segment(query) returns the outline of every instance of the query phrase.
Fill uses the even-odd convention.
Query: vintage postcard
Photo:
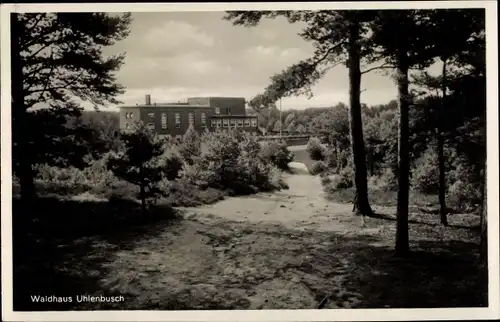
[[[6,321],[348,321],[499,319],[498,118],[498,59],[497,6],[495,1],[361,1],[357,2],[50,4],[6,4],[1,7],[2,318]]]

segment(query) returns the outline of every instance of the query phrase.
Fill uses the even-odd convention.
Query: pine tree
[[[164,169],[164,164],[160,157],[163,155],[165,147],[165,141],[159,138],[154,132],[150,130],[143,124],[136,124],[134,131],[121,133],[120,138],[123,143],[123,150],[118,152],[116,156],[110,158],[108,162],[108,169],[112,171],[117,177],[138,186],[140,190],[139,198],[141,202],[141,207],[143,215],[147,215],[147,199],[154,196],[159,193],[157,184],[164,176],[168,169]]]
[[[46,136],[44,127],[31,112],[32,107],[48,107],[53,114],[72,114],[77,104],[74,97],[91,103],[96,107],[111,103],[118,103],[115,97],[123,92],[123,87],[116,83],[115,73],[123,63],[124,56],[120,55],[104,58],[103,49],[128,36],[131,14],[115,15],[104,13],[13,13],[11,17],[11,54],[13,157],[14,170],[20,181],[22,199],[29,202],[36,196],[32,167],[37,158],[34,154],[36,143],[35,138]],[[47,145],[52,141],[46,141]]]
[[[377,47],[379,57],[384,57],[387,63],[396,67],[396,81],[398,90],[399,102],[398,163],[397,227],[395,253],[398,257],[408,255],[409,249],[408,215],[409,199],[410,154],[409,139],[409,109],[412,102],[409,91],[409,72],[411,68],[423,69],[435,61],[427,38],[429,29],[428,10],[389,10],[377,12],[377,17],[370,26],[373,32],[372,39]]]

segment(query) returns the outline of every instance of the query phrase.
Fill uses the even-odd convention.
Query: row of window
[[[211,127],[215,127],[219,128],[224,127],[224,128],[233,127],[257,127],[257,119],[212,119],[211,122]],[[162,113],[161,124],[161,129],[167,129],[168,127],[167,117],[166,113]],[[180,129],[181,125],[179,113],[176,113],[175,127]],[[147,123],[147,127],[154,130],[156,128],[154,123]],[[207,125],[205,123],[206,119],[202,118],[202,127],[205,127]],[[190,124],[194,124],[194,117],[190,119]],[[128,129],[132,126],[128,123],[124,126]]]
[[[167,129],[168,127],[168,118],[167,113],[161,113],[161,128],[163,129]],[[181,125],[181,117],[180,113],[174,113],[175,123],[175,127],[180,129]],[[193,112],[189,112],[188,115],[188,121],[190,125],[195,125],[195,113]],[[201,123],[202,127],[206,126],[206,119],[207,117],[205,112],[201,112]],[[148,117],[153,120],[155,116],[155,113],[148,113]],[[154,123],[149,123],[152,124]]]
[[[126,112],[125,114],[125,118],[128,119],[132,119],[133,113],[131,112]],[[231,109],[229,108],[225,108],[223,109],[226,115],[231,115]],[[215,107],[215,113],[216,115],[220,115],[221,113],[221,108],[217,107]],[[148,115],[150,118],[154,118],[155,117],[155,113],[153,112],[148,113]],[[202,118],[207,114],[205,113],[203,113],[201,114]],[[176,115],[179,115],[179,113],[176,113]],[[161,113],[164,114],[166,113]],[[190,114],[192,114],[191,112]],[[194,115],[193,116],[194,118]],[[203,121],[202,122],[203,124]]]
[[[251,127],[257,127],[257,119],[212,119],[211,122],[211,126],[214,127]]]

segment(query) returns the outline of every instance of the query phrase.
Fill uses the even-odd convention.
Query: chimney
[[[151,95],[149,94],[148,93],[145,97],[145,104],[147,105],[151,105]]]

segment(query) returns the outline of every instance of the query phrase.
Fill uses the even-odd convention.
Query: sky
[[[289,24],[285,19],[265,20],[257,27],[248,28],[241,26],[234,26],[228,21],[223,20],[224,12],[159,12],[157,13],[132,13],[133,20],[130,35],[125,39],[106,49],[106,54],[126,53],[125,63],[117,74],[118,82],[126,87],[126,93],[118,98],[125,104],[143,103],[146,94],[151,94],[152,102],[164,102],[181,101],[193,96],[231,96],[244,97],[249,100],[263,91],[270,81],[270,77],[297,62],[311,56],[313,47],[296,34],[300,31],[300,26]],[[327,75],[313,88],[314,97],[309,100],[307,96],[284,98],[282,102],[282,109],[332,106],[340,102],[348,103],[348,72],[346,66],[337,66],[329,71]],[[378,72],[371,72],[362,76],[362,102],[368,105],[384,104],[397,97],[397,90],[393,80],[388,76]]]

